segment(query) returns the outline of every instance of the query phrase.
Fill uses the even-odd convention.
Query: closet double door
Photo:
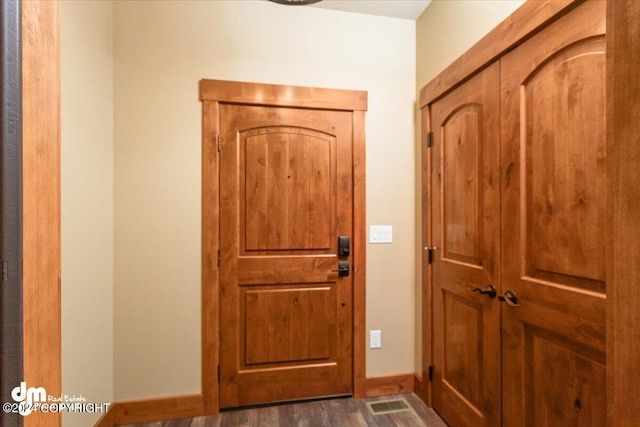
[[[605,2],[588,0],[431,105],[426,113],[433,133],[429,172],[432,262],[431,281],[433,311],[432,354],[433,369],[432,400],[434,409],[452,426],[605,426],[605,280],[606,258],[604,240],[606,204],[605,179]]]

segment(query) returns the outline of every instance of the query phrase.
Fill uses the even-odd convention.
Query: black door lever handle
[[[498,298],[500,302],[506,302],[509,306],[514,307],[518,307],[520,306],[518,298],[515,292],[510,290],[507,290],[504,295],[499,296]]]
[[[333,272],[337,272],[339,277],[344,277],[349,276],[349,261],[339,261],[338,265],[338,269],[334,270],[330,270]]]
[[[487,288],[483,289],[479,288],[476,288],[472,289],[472,292],[478,292],[481,294],[489,296],[489,298],[495,298],[497,295],[497,291],[495,287],[491,284],[489,284]]]

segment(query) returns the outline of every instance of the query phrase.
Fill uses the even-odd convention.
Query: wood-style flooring
[[[443,427],[447,426],[432,409],[428,408],[415,394],[404,394],[364,399],[357,399],[345,398],[288,404],[223,412],[214,416],[192,418],[131,425],[127,427],[288,427],[367,427]],[[403,398],[410,404],[411,409],[407,411],[380,415],[372,414],[366,402]]]

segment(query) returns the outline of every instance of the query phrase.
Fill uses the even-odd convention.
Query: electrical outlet
[[[371,330],[370,333],[370,348],[373,349],[381,348],[381,330]]]

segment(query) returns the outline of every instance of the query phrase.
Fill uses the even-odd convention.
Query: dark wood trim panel
[[[203,398],[202,394],[196,394],[192,395],[184,395],[151,399],[135,400],[114,403],[109,410],[113,413],[113,424],[115,426],[166,420],[196,417],[203,415]],[[108,425],[106,420],[104,426]]]
[[[365,397],[366,391],[366,273],[366,175],[365,122],[365,112],[355,110],[353,126],[354,138],[353,145],[354,171],[353,175],[354,183],[353,190],[354,204],[353,208],[354,216],[354,277],[353,281],[354,291],[353,326],[354,324],[353,349],[354,364],[353,369],[354,374],[353,395],[355,399]]]
[[[0,282],[0,401],[5,402],[12,402],[11,391],[23,378],[23,346],[22,249],[22,112],[21,95],[22,87],[20,54],[21,46],[20,34],[21,16],[20,2],[16,0],[5,1],[0,3],[1,34],[0,39],[2,54],[1,88],[2,100],[0,107],[1,122],[0,159],[0,209],[2,213],[0,240],[0,247],[3,273]],[[17,413],[5,413],[1,411],[0,416],[0,426],[18,425],[23,417]]]
[[[367,378],[366,382],[367,388],[366,397],[375,397],[395,394],[412,393],[414,392],[414,380],[415,376],[412,372],[411,374],[404,374]]]
[[[61,283],[60,208],[60,1],[34,0],[22,2],[23,145],[23,265],[24,301],[23,316],[24,338],[24,379],[29,386],[44,387],[48,395],[61,396]],[[61,425],[61,414],[36,412],[23,419],[26,427],[42,426],[53,427]]]
[[[545,1],[531,0],[524,4],[443,71],[439,75],[420,90],[420,107],[422,108],[466,80],[499,57],[534,34],[536,30],[548,24],[585,0],[549,0]]]
[[[214,414],[219,412],[219,385],[218,376],[219,354],[219,267],[217,261],[219,246],[219,207],[218,186],[219,174],[218,170],[219,160],[216,137],[218,133],[219,126],[218,101],[203,101],[202,179],[202,293],[201,297],[202,311],[201,315],[202,329],[202,389],[205,414]]]
[[[640,361],[637,350],[640,346],[640,335],[637,328],[640,323],[640,219],[640,168],[640,144],[640,84],[637,71],[640,67],[640,3],[636,0],[616,0],[607,2],[607,35],[606,39],[607,71],[607,204],[609,208],[607,253],[611,254],[607,263],[607,356],[606,360],[607,382],[607,424],[613,426],[634,426],[638,424],[640,385],[637,380],[640,376]]]
[[[350,111],[367,111],[367,92],[347,90],[278,85],[202,79],[200,83],[200,100],[205,101],[214,101],[245,104],[292,107],[324,109]]]

